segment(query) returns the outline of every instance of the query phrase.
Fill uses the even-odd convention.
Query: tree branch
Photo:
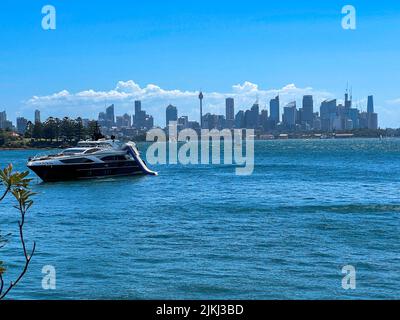
[[[4,193],[0,198],[0,202],[4,199],[11,189],[11,188],[12,187],[8,186],[5,191]]]

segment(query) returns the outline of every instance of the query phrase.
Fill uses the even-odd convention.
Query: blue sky
[[[5,109],[12,121],[19,114],[32,119],[34,109],[39,107],[43,115],[96,117],[106,103],[115,103],[117,113],[132,112],[134,99],[142,99],[144,108],[154,115],[157,124],[163,124],[166,104],[177,104],[180,113],[194,118],[198,116],[196,93],[200,88],[206,92],[205,110],[223,113],[224,97],[231,95],[237,99],[237,109],[247,107],[258,96],[263,106],[274,94],[281,93],[287,100],[296,99],[300,103],[302,93],[315,93],[317,104],[324,98],[342,98],[347,81],[353,86],[354,100],[363,108],[367,94],[374,94],[381,127],[400,127],[400,41],[400,2],[396,1],[225,1],[130,1],[126,0],[102,1],[55,0],[39,1],[2,0],[0,6],[0,110]],[[341,8],[349,3],[357,9],[357,30],[344,30],[341,26]],[[44,31],[41,26],[42,6],[50,4],[56,8],[57,30]]]

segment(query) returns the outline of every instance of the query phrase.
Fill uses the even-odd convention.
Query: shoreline
[[[285,138],[265,139],[255,138],[254,141],[281,141],[306,140],[308,141],[313,140],[317,141],[322,140],[351,140],[368,139],[372,139],[381,140],[379,137],[347,137],[325,138],[321,139],[317,138],[313,138],[309,137],[311,138]],[[35,150],[50,150],[63,149],[63,147],[32,147],[26,146],[24,147],[0,147],[0,151],[13,151],[28,150],[26,151]],[[388,139],[397,139],[400,137],[383,137],[382,140]],[[140,141],[136,141],[136,143],[144,143],[148,142],[150,143],[153,141],[146,141],[138,140]]]

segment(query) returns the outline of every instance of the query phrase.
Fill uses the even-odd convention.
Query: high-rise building
[[[135,115],[135,116],[138,115],[141,111],[141,102],[140,100],[136,100],[135,102],[134,100]]]
[[[17,126],[17,132],[20,134],[24,134],[26,130],[28,122],[28,120],[26,118],[22,117],[18,117],[16,122]]]
[[[0,112],[0,129],[5,129],[5,125],[7,120],[7,116],[6,111],[2,111],[4,112]]]
[[[134,124],[136,128],[140,129],[146,127],[146,112],[141,109],[141,102],[142,101],[138,100],[134,102],[135,106]]]
[[[98,116],[98,122],[99,126],[104,127],[105,127],[107,122],[106,120],[106,116],[105,112],[100,112]]]
[[[263,129],[263,131],[265,131],[269,130],[269,124],[268,111],[265,109],[264,108],[261,112],[260,117],[260,125]]]
[[[116,116],[116,120],[115,123],[117,128],[121,128],[123,127],[123,123],[124,121],[122,116]]]
[[[345,109],[349,110],[352,106],[352,94],[350,90],[350,94],[349,96],[348,89],[345,94],[345,106],[344,104]]]
[[[154,127],[154,121],[153,117],[147,114],[146,111],[142,110],[141,100],[137,100],[134,104],[135,104],[135,114],[133,118],[133,124],[136,129],[142,130],[146,130],[150,129]]]
[[[132,125],[132,119],[131,115],[127,114],[126,112],[123,116],[123,121],[124,127],[126,127],[130,128]]]
[[[378,117],[377,113],[367,113],[368,115],[368,129],[375,130],[379,129],[378,128]]]
[[[36,123],[40,123],[41,121],[41,117],[40,110],[35,110],[34,117],[35,124]]]
[[[301,122],[309,125],[312,126],[313,124],[314,113],[313,108],[313,96],[311,95],[305,95],[303,98],[303,102],[301,114]]]
[[[322,131],[332,131],[333,129],[333,123],[337,115],[337,100],[335,99],[333,100],[326,100],[321,103],[320,109],[321,127]]]
[[[291,128],[292,129],[295,127],[296,121],[297,110],[295,101],[294,101],[285,106],[284,108],[283,119],[283,123],[287,128]]]
[[[245,116],[244,111],[240,110],[236,115],[235,118],[235,128],[240,129],[244,128],[245,126]]]
[[[356,108],[350,108],[349,113],[349,119],[353,120],[352,121],[353,130],[354,129],[358,129],[359,127],[359,110]]]
[[[226,127],[230,129],[233,128],[234,124],[235,117],[234,110],[234,99],[232,98],[226,98],[225,104],[226,106]]]
[[[374,105],[373,96],[371,95],[372,96],[368,96],[367,111],[367,113],[374,113]]]
[[[273,99],[270,100],[270,120],[274,123],[276,124],[280,122],[280,107],[279,96],[278,96]]]
[[[248,109],[245,113],[245,127],[250,129],[254,129],[258,128],[259,124],[259,118],[260,114],[259,110],[260,108],[258,102],[255,102],[249,111]]]
[[[131,116],[125,113],[125,114],[121,116],[117,116],[116,119],[116,124],[117,128],[130,128],[131,126]]]
[[[0,112],[0,129],[5,130],[11,130],[13,129],[13,125],[12,122],[7,120],[7,116],[6,111],[2,111],[4,112]]]
[[[188,128],[189,120],[188,121],[188,116],[182,116],[177,120],[178,128],[179,130],[186,129]]]
[[[113,104],[106,108],[106,122],[107,120],[106,126],[109,127],[113,127],[111,126],[115,125],[115,117],[114,108],[114,104]]]
[[[166,111],[166,127],[168,128],[169,123],[173,121],[177,121],[178,117],[178,112],[176,107],[170,104],[170,105],[167,106]]]
[[[225,125],[225,117],[222,115],[217,115],[208,113],[204,115],[202,120],[203,122],[204,129],[208,129],[210,130],[215,129],[222,130]]]

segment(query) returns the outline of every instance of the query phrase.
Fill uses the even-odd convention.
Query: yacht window
[[[102,150],[98,148],[92,148],[84,152],[85,154],[89,154]]]
[[[125,156],[126,155],[118,155],[116,156],[107,156],[102,158],[101,160],[106,161],[122,161],[127,160]]]
[[[63,149],[62,154],[66,155],[69,154],[75,154],[82,153],[86,150],[85,149],[71,148],[69,149],[64,150]]]
[[[75,158],[73,159],[68,159],[60,160],[61,162],[69,164],[77,164],[86,163],[90,163],[94,162],[93,160],[86,158]]]

